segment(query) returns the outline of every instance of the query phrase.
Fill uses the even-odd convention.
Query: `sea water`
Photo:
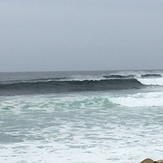
[[[162,71],[135,71],[103,72],[66,72],[10,73],[1,73],[0,86],[0,162],[3,163],[92,163],[137,163],[147,157],[154,159],[162,159],[163,155],[163,82]]]

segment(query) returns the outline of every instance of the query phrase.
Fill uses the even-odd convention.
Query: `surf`
[[[47,79],[48,80],[40,81],[40,80],[24,82],[20,82],[5,84],[0,84],[0,92],[1,96],[3,94],[9,95],[13,93],[16,94],[31,94],[50,93],[58,93],[75,92],[100,91],[118,90],[131,89],[140,89],[146,86],[144,85],[136,79],[119,79],[99,80],[91,80],[73,81],[75,80],[67,81],[69,80],[60,81],[54,80],[56,81],[50,81]]]

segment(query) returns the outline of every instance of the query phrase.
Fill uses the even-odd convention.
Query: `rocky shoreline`
[[[163,160],[159,160],[155,161],[149,158],[146,158],[146,159],[140,162],[141,163],[163,163]]]

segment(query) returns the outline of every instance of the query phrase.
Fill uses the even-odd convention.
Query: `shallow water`
[[[143,90],[139,91],[135,90],[130,90],[126,91],[98,92],[92,92],[60,94],[29,95],[13,96],[0,96],[0,103],[0,157],[1,163],[51,163],[55,162],[66,163],[106,163],[111,162],[124,163],[128,162],[135,163],[147,157],[150,157],[154,159],[161,159],[163,152],[163,141],[162,137],[163,133],[163,105],[162,101],[163,93],[162,91],[155,91]]]

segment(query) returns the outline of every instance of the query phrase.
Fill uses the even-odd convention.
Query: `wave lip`
[[[139,89],[145,87],[145,86],[135,79],[112,79],[108,80],[94,80],[74,81],[50,81],[46,80],[48,81],[26,82],[15,83],[5,84],[0,84],[0,95],[5,95],[24,94],[31,94],[50,93],[74,92],[87,91],[102,91],[115,90],[134,89]]]

